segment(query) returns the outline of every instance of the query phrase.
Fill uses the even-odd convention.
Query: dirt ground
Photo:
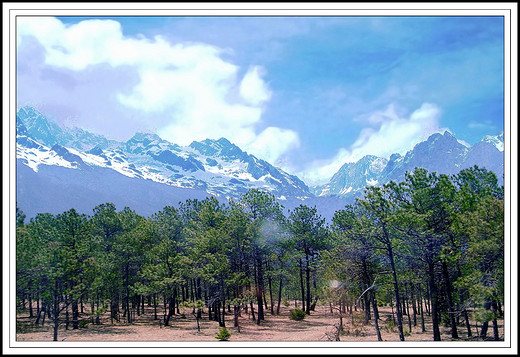
[[[217,341],[215,337],[220,328],[217,321],[209,321],[206,312],[200,322],[200,333],[197,329],[196,321],[190,310],[185,312],[185,316],[175,315],[170,322],[170,326],[162,326],[160,320],[154,320],[152,308],[148,307],[146,312],[130,324],[122,322],[111,324],[107,315],[103,316],[100,325],[89,323],[85,327],[74,330],[70,324],[68,331],[63,323],[60,327],[57,341],[91,341],[96,342],[145,341],[149,342],[160,341],[176,342]],[[338,325],[340,320],[337,311],[332,315],[328,306],[320,306],[302,321],[289,320],[289,310],[294,307],[281,306],[280,315],[272,315],[266,310],[265,320],[258,325],[252,320],[251,315],[243,312],[239,320],[240,332],[234,327],[232,314],[226,315],[226,326],[231,335],[228,341],[250,341],[254,342],[265,341],[279,342],[288,341],[327,341],[334,340],[335,324]],[[372,319],[368,325],[363,324],[363,312],[359,310],[351,314],[343,314],[344,331],[340,334],[340,341],[378,341]],[[53,341],[53,331],[51,322],[46,322],[44,326],[34,324],[34,318],[29,319],[27,310],[18,315],[16,341]],[[405,341],[433,341],[430,317],[425,315],[426,332],[421,332],[420,316],[417,317],[417,326],[412,325],[412,332],[408,333],[408,317],[404,315]],[[385,322],[392,318],[390,309],[382,308],[380,312],[382,318],[379,322],[381,334],[384,341],[399,341],[397,328]],[[471,323],[473,337],[468,338],[465,326],[461,324],[458,329],[459,337],[458,341],[477,341],[475,323]],[[442,341],[452,341],[450,329],[441,325]],[[504,337],[503,321],[499,320],[500,339]],[[86,309],[80,319],[90,322]],[[487,334],[490,340],[493,335],[491,323]]]

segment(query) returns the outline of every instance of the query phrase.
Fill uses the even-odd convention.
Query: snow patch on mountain
[[[103,137],[75,128],[71,129],[63,128],[49,120],[34,108],[24,107],[17,112],[17,158],[23,159],[25,164],[36,171],[41,164],[88,170],[95,167],[108,168],[130,178],[149,180],[171,186],[201,190],[217,196],[229,196],[236,197],[252,188],[261,188],[272,192],[279,196],[293,196],[308,197],[312,196],[307,186],[298,178],[287,173],[276,167],[245,152],[224,138],[217,140],[206,139],[200,142],[194,142],[188,146],[181,146],[167,141],[152,133],[137,133],[125,142],[109,141]]]
[[[498,135],[493,136],[487,135],[481,140],[484,142],[486,142],[491,144],[496,147],[499,151],[503,152],[504,150],[504,135],[503,133]]]

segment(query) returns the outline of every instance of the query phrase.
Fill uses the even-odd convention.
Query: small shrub
[[[387,322],[386,320],[386,324],[385,328],[387,332],[395,332],[397,326],[395,322],[392,320],[388,320]]]
[[[290,305],[289,301],[288,300],[284,300],[284,306],[287,307]]]
[[[221,341],[226,341],[231,337],[231,333],[225,328],[227,327],[222,327],[218,333],[216,334],[215,338]]]
[[[79,326],[80,330],[82,328],[88,328],[89,322],[88,320],[80,320],[79,322]]]
[[[290,314],[289,316],[291,320],[299,321],[304,320],[306,314],[305,311],[302,310],[298,308],[296,308],[291,310],[290,309]]]

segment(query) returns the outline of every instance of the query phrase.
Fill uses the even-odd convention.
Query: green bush
[[[393,320],[387,320],[386,323],[385,328],[387,332],[395,332],[396,330],[397,325],[396,324]]]
[[[216,334],[215,338],[221,341],[226,341],[231,337],[231,333],[225,328],[227,327],[222,327],[218,333]]]
[[[290,319],[297,321],[305,320],[304,319],[306,314],[305,311],[302,310],[298,308],[297,308],[290,310],[290,316],[289,314]]]
[[[79,328],[88,328],[89,322],[88,320],[80,320],[79,323]]]

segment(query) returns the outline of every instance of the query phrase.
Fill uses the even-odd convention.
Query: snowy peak
[[[487,135],[482,139],[482,142],[485,142],[491,144],[496,147],[499,151],[503,152],[504,150],[504,135],[502,132],[501,134],[493,136]]]
[[[217,140],[207,139],[200,142],[194,141],[189,146],[198,152],[203,155],[211,157],[219,157],[230,160],[242,160],[246,159],[248,155],[237,146],[233,144],[228,140],[224,138],[221,138]]]
[[[66,167],[70,169],[87,170],[96,167],[113,170],[120,174],[134,179],[149,180],[171,186],[201,190],[213,195],[225,197],[237,197],[251,188],[260,188],[271,192],[278,197],[296,197],[303,198],[312,196],[307,186],[299,179],[245,152],[225,138],[215,140],[209,139],[199,142],[195,141],[189,146],[180,146],[167,141],[152,133],[137,133],[125,142],[116,142],[78,128],[67,129],[49,121],[40,112],[28,107],[23,107],[17,115],[17,158],[36,173],[41,165]]]
[[[51,147],[56,144],[81,150],[88,150],[96,146],[103,148],[113,147],[116,142],[112,140],[109,140],[104,137],[79,128],[65,128],[48,119],[39,111],[31,107],[25,106],[18,110],[17,115],[17,135],[26,135],[46,146]]]
[[[25,132],[25,134],[42,143],[49,146],[52,146],[57,143],[63,144],[73,138],[71,135],[66,133],[60,126],[55,123],[50,121],[39,111],[31,107],[26,106],[17,111],[17,128]]]
[[[347,163],[342,166],[338,172],[334,175],[329,183],[323,186],[319,186],[314,189],[314,193],[319,196],[337,195],[340,196],[350,195],[362,191],[366,186],[377,185],[379,176],[386,166],[389,160],[372,155],[367,155],[355,163]]]
[[[499,182],[503,182],[504,163],[503,152],[503,135],[487,136],[472,147],[462,143],[449,131],[433,134],[425,141],[418,144],[403,156],[399,154],[392,154],[389,159],[368,155],[356,162],[345,163],[327,184],[313,188],[312,192],[306,184],[298,178],[246,152],[225,138],[194,141],[188,146],[180,146],[163,139],[154,133],[137,133],[125,142],[117,142],[79,128],[63,128],[47,119],[43,114],[33,108],[23,107],[17,112],[17,160],[37,173],[41,165],[62,167],[80,172],[100,168],[113,174],[120,174],[133,179],[149,181],[176,187],[194,189],[222,197],[237,197],[251,188],[259,188],[269,191],[281,199],[293,199],[301,200],[314,196],[338,196],[344,198],[352,198],[362,194],[366,186],[381,185],[391,180],[402,181],[406,172],[421,167],[438,173],[455,174],[464,168],[476,165],[496,172]]]
[[[133,137],[123,144],[122,147],[125,151],[135,154],[156,154],[161,151],[167,150],[176,151],[180,151],[180,147],[176,144],[172,144],[164,140],[157,135],[152,133],[136,133]]]
[[[398,182],[403,180],[407,171],[411,172],[417,167],[423,167],[429,171],[451,175],[456,174],[461,170],[476,165],[494,172],[497,176],[499,183],[503,183],[504,163],[503,152],[503,135],[484,137],[482,141],[472,147],[460,142],[450,131],[446,131],[442,134],[436,132],[426,140],[418,144],[403,156],[396,154],[391,155],[388,160],[369,155],[364,157],[356,163],[346,163],[331,179],[327,184],[313,188],[314,194],[321,196],[338,196],[346,198],[362,194],[364,187],[372,185],[380,185],[392,180]]]

